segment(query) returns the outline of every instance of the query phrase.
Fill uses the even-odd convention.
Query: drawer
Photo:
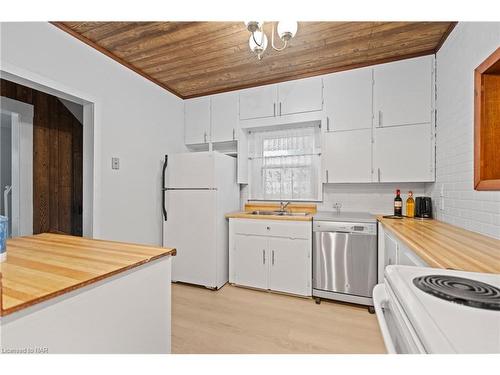
[[[307,222],[303,221],[297,222],[288,221],[252,219],[230,219],[233,223],[233,229],[235,234],[250,235],[256,235],[269,236],[284,237],[294,239],[310,239],[312,236],[312,222],[308,221]]]

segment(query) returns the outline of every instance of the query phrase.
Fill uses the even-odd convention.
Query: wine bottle
[[[406,201],[406,216],[410,218],[413,218],[415,214],[415,202],[413,196],[413,192],[411,191],[408,192],[408,197]]]
[[[397,189],[396,194],[396,196],[394,200],[394,216],[402,216],[402,199],[400,195],[400,191],[401,190]]]

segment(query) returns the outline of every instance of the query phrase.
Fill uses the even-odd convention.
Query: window
[[[250,199],[257,200],[290,200],[315,201],[321,199],[320,167],[320,130],[319,125],[275,130],[249,131],[249,160],[250,172],[249,189]]]

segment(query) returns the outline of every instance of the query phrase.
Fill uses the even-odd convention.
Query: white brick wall
[[[460,22],[437,54],[437,130],[436,183],[428,184],[426,190],[433,198],[435,217],[446,222],[493,237],[500,238],[500,192],[474,191],[473,183],[473,70],[500,45],[500,23]],[[440,195],[442,187],[444,187],[443,210],[440,206]]]
[[[420,196],[425,195],[425,183],[415,183],[393,184],[389,183],[377,184],[327,184],[323,186],[323,202],[317,203],[319,210],[333,211],[335,203],[342,203],[342,211],[365,212],[376,214],[393,214],[393,203],[396,189],[400,189],[402,194],[402,198],[405,203],[408,191],[412,190],[415,196]],[[246,186],[241,189],[241,203],[243,207],[247,200],[248,196],[248,190]]]
[[[317,206],[319,210],[333,210],[333,205],[338,202],[342,204],[342,211],[369,212],[373,214],[393,214],[394,210],[393,206],[396,189],[400,189],[403,202],[403,214],[405,214],[405,204],[408,191],[413,191],[415,197],[425,195],[425,183],[402,183],[398,184],[386,183],[380,184],[332,184],[324,185],[323,189],[323,202]]]

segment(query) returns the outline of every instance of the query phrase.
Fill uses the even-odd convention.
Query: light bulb
[[[277,31],[280,38],[284,41],[288,41],[295,36],[296,33],[298,28],[298,23],[295,21],[279,21],[277,27]]]
[[[264,34],[260,31],[257,31],[250,35],[249,41],[249,45],[250,49],[260,57],[261,54],[266,50],[268,42],[266,35]]]
[[[244,21],[246,27],[248,31],[253,32],[260,30],[261,30],[264,22],[262,21]]]

